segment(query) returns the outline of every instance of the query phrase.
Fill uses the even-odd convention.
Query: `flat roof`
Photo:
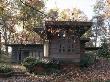
[[[90,40],[90,38],[80,38],[80,41],[83,42],[89,42]]]
[[[91,26],[92,26],[93,22],[89,22],[79,21],[45,21],[45,26],[43,27],[36,28],[32,29],[37,33],[38,33],[38,36],[39,34],[42,39],[45,35],[46,34],[47,34],[47,30],[50,29],[58,29],[56,28],[61,29],[67,29],[68,31],[69,28],[73,30],[78,31],[76,32],[80,34],[81,37],[86,31],[88,31]],[[47,35],[47,36],[48,36],[49,35]]]
[[[93,22],[89,22],[81,21],[45,21],[45,25],[46,27],[51,26],[52,26],[60,28],[60,26],[66,27],[67,26],[72,26],[70,27],[75,26],[73,27],[77,26],[90,27],[92,26]]]
[[[17,46],[27,46],[25,47],[29,46],[33,47],[32,46],[36,47],[34,46],[39,47],[43,47],[43,44],[6,44],[6,46],[12,46],[10,47]]]

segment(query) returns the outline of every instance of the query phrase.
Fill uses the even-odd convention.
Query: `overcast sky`
[[[61,9],[65,9],[70,8],[68,9],[78,8],[82,10],[88,17],[90,20],[92,18],[93,14],[93,4],[94,4],[96,0],[48,0],[47,4],[46,5],[47,9],[49,10],[49,9],[57,7],[57,8]]]

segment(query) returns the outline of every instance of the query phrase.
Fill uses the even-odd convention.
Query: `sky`
[[[77,8],[84,12],[88,17],[90,19],[91,19],[94,13],[93,12],[93,4],[94,4],[96,0],[48,0],[48,2],[46,4],[47,11],[48,10],[56,7],[60,9],[70,9]]]

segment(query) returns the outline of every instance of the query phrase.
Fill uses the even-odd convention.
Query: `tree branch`
[[[30,7],[40,13],[46,17],[47,17],[47,15],[33,7],[25,3],[21,0],[20,1],[21,3],[29,7]]]

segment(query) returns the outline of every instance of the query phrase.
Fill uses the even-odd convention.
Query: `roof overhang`
[[[88,22],[80,21],[45,21],[45,25],[46,27],[50,26],[58,28],[63,28],[74,27],[82,26],[83,27],[88,27],[88,28],[92,26],[92,22]],[[63,26],[64,27],[62,27],[62,26]]]
[[[45,27],[46,29],[50,28],[57,29],[55,28],[62,29],[67,29],[67,30],[71,28],[72,29],[81,35],[79,36],[81,36],[87,31],[90,29],[93,23],[94,22],[90,22],[78,21],[45,21]]]
[[[68,30],[70,28],[76,31],[78,31],[76,32],[80,34],[81,37],[86,31],[88,31],[91,26],[92,26],[93,22],[89,22],[79,21],[45,21],[45,26],[43,27],[38,28],[40,27],[32,29],[42,37],[40,38],[43,38],[47,32],[47,30],[51,28],[54,29],[67,29]]]
[[[43,47],[43,44],[6,44],[6,46],[14,47],[15,46],[26,46],[24,47],[32,46]]]
[[[90,38],[80,38],[80,41],[83,43],[89,42],[90,40]]]
[[[100,47],[86,47],[85,50],[89,51],[98,50],[102,48]]]

